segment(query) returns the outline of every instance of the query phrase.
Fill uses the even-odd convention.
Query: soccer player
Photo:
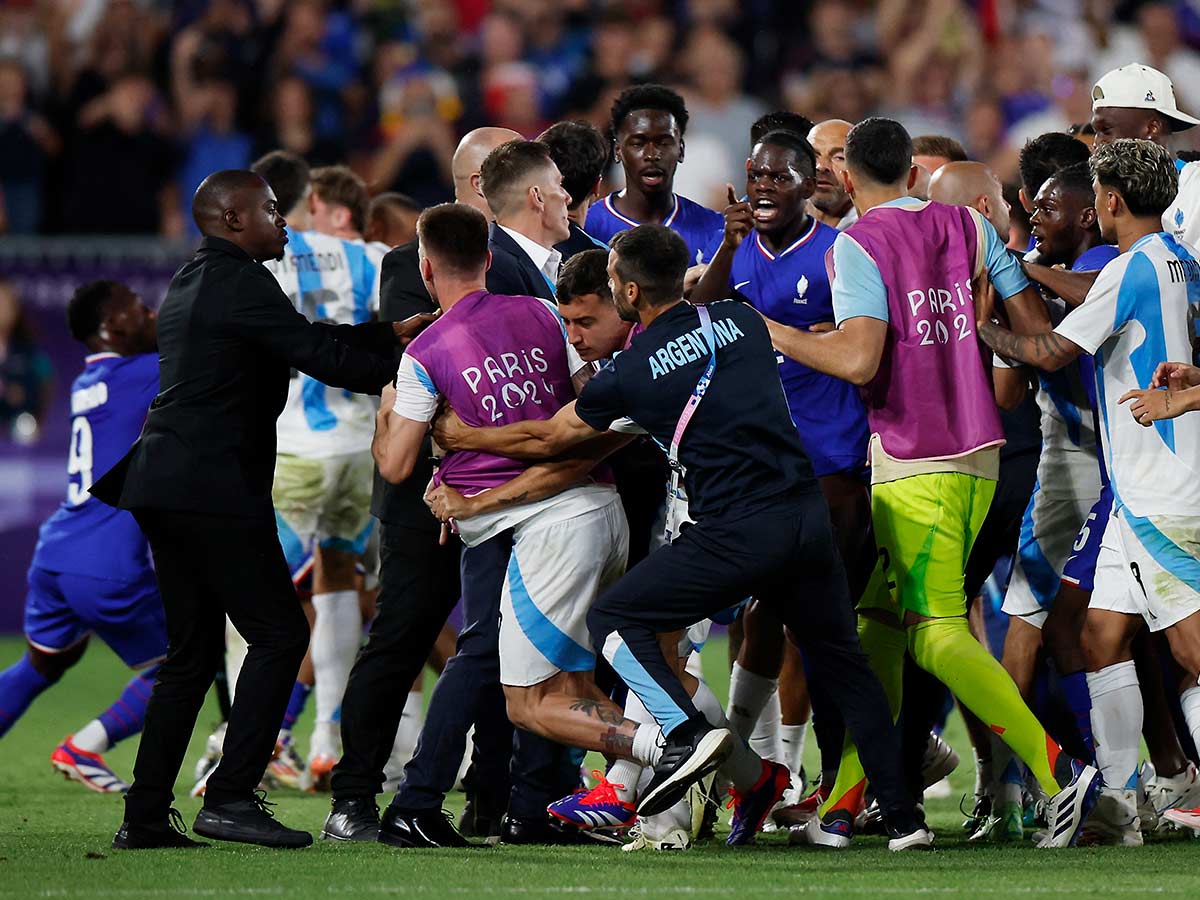
[[[1086,355],[1056,373],[1040,373],[1037,400],[1041,413],[1042,448],[1034,491],[1024,515],[1016,559],[1002,609],[1010,617],[1001,661],[1028,703],[1032,701],[1044,626],[1064,694],[1078,721],[1087,753],[1092,754],[1089,705],[1080,631],[1087,602],[1071,604],[1078,594],[1068,593],[1068,602],[1058,605],[1064,565],[1072,554],[1076,535],[1102,491],[1093,418],[1094,377],[1091,358]],[[1076,163],[1051,176],[1035,193],[1031,223],[1036,255],[1042,266],[1061,266],[1074,271],[1098,271],[1119,254],[1116,248],[1102,241],[1097,221],[1091,176],[1086,163]],[[993,740],[994,791],[991,819],[977,835],[1013,839],[1021,838],[1024,774],[1002,740]],[[1002,379],[1017,382],[1016,393],[1021,395],[1028,377],[1023,367],[1010,368],[999,357],[993,362],[998,395]],[[1069,307],[1056,297],[1047,301],[1053,323],[1061,321]]]
[[[155,316],[129,288],[114,281],[98,281],[79,287],[68,304],[67,323],[71,336],[87,347],[84,370],[71,385],[71,433],[67,464],[67,494],[59,509],[43,524],[29,571],[25,613],[26,655],[0,674],[0,738],[12,727],[36,697],[60,679],[83,656],[93,632],[138,674],[128,683],[118,700],[54,749],[51,765],[68,778],[100,793],[122,793],[129,788],[105,763],[102,754],[121,740],[140,731],[158,663],[168,652],[164,614],[145,538],[129,512],[113,509],[87,493],[94,477],[107,471],[125,454],[139,434],[148,409],[158,390],[158,362],[155,350]]]
[[[1119,408],[1122,396],[1151,383],[1159,361],[1191,356],[1192,320],[1200,306],[1192,301],[1200,281],[1200,266],[1189,249],[1162,231],[1161,217],[1178,189],[1178,173],[1168,150],[1147,140],[1124,139],[1100,145],[1090,162],[1102,239],[1118,245],[1122,254],[1102,270],[1083,305],[1066,316],[1053,331],[1017,336],[994,322],[992,292],[984,291],[978,301],[979,335],[1000,355],[1053,372],[1087,352],[1096,356],[1096,386],[1103,428],[1101,436],[1114,502],[1097,560],[1095,585],[1085,625],[1096,754],[1105,784],[1094,824],[1108,841],[1128,846],[1141,844],[1136,797],[1142,706],[1131,642],[1144,623],[1153,632],[1166,631],[1175,660],[1185,673],[1180,685],[1183,714],[1194,736],[1200,736],[1200,581],[1200,492],[1194,474],[1200,463],[1200,422],[1181,419],[1143,428]]]
[[[899,696],[900,665],[906,647],[916,662],[948,686],[957,697],[1015,749],[1050,796],[1048,846],[1072,845],[1097,792],[1099,772],[1062,752],[1026,706],[1008,674],[968,632],[963,586],[966,558],[994,494],[1003,436],[990,383],[979,353],[970,306],[971,283],[986,274],[1005,298],[1012,317],[1033,328],[1045,314],[1041,301],[1008,254],[994,228],[975,210],[919,201],[905,196],[913,180],[911,140],[899,122],[877,118],[858,123],[847,137],[843,183],[861,218],[836,239],[830,258],[837,329],[820,335],[768,323],[775,345],[787,355],[815,369],[863,385],[871,434],[872,509],[875,531],[888,581],[897,584],[895,605],[881,611],[868,604],[863,640],[893,697]],[[811,842],[844,847],[863,787],[851,752],[843,759],[834,793],[804,833]]]
[[[651,815],[672,807],[692,783],[722,765],[735,784],[736,828],[756,832],[788,782],[783,766],[764,762],[723,729],[712,728],[700,714],[660,647],[658,635],[684,628],[753,594],[769,606],[797,634],[817,681],[824,681],[853,733],[862,741],[896,850],[931,843],[900,775],[897,740],[879,683],[868,670],[857,641],[841,563],[834,550],[826,508],[790,416],[762,321],[754,310],[735,302],[693,307],[681,299],[689,251],[679,236],[663,226],[640,226],[615,240],[608,264],[620,315],[640,322],[646,330],[584,387],[579,399],[546,421],[528,421],[498,428],[467,428],[443,418],[434,433],[442,445],[536,458],[551,457],[597,436],[626,416],[669,447],[674,471],[681,472],[693,520],[673,542],[640,562],[592,608],[588,618],[592,641],[656,718],[667,740],[646,752],[644,725],[631,735],[628,757],[648,757],[656,772],[639,801],[638,814]]]
[[[838,233],[807,212],[815,186],[815,153],[804,137],[793,132],[772,131],[757,140],[747,161],[746,201],[737,202],[731,186],[724,238],[690,299],[697,304],[741,294],[765,317],[805,329],[833,321],[825,257]],[[868,432],[865,411],[854,385],[815,371],[778,354],[779,372],[792,417],[831,511],[835,539],[848,576],[851,598],[860,596],[875,563],[865,471]],[[732,673],[728,715],[743,738],[761,715],[777,674],[780,692],[787,695],[787,717],[778,728],[778,742],[787,749],[786,758],[779,759],[793,772],[800,772],[806,719],[798,715],[792,695],[803,691],[803,670],[793,648],[785,646],[780,624],[753,607],[745,616],[746,639]],[[763,674],[761,662],[774,660],[772,676]],[[764,714],[778,720],[780,714],[773,710]],[[767,756],[783,755],[772,746]],[[781,657],[789,668],[778,671]]]
[[[311,656],[315,675],[316,720],[308,760],[308,781],[315,789],[328,790],[328,778],[340,753],[339,727],[335,717],[363,634],[355,567],[366,548],[373,524],[369,509],[373,467],[369,450],[375,409],[373,398],[330,388],[307,375],[297,374],[291,383],[287,403],[277,428],[279,450],[273,492],[281,538],[290,565],[296,570],[310,551],[314,553]],[[362,240],[369,201],[363,181],[344,167],[328,167],[312,171],[307,220],[288,228],[289,240],[283,259],[265,264],[307,319],[357,325],[368,321],[378,305],[380,263],[385,249]]]
[[[841,176],[845,163],[845,139],[853,124],[842,119],[830,119],[817,124],[808,134],[808,139],[816,154],[816,183],[810,203],[812,215],[819,221],[840,231],[848,227],[857,219],[858,215],[852,200],[842,185]]]
[[[724,220],[721,215],[673,192],[675,170],[684,157],[684,137],[689,115],[681,96],[663,85],[647,84],[628,88],[617,97],[611,108],[611,126],[617,162],[623,167],[626,186],[592,205],[588,212],[585,229],[589,235],[608,244],[616,233],[641,224],[661,224],[679,233],[689,248],[689,258],[694,265],[706,262],[705,254],[722,233]]]
[[[630,722],[596,686],[591,674],[596,660],[587,643],[585,616],[598,591],[615,581],[624,571],[628,538],[626,520],[613,484],[598,481],[566,489],[540,502],[517,502],[459,522],[459,533],[469,547],[512,529],[512,549],[500,601],[500,674],[510,720],[517,726],[565,744],[650,762],[659,729]],[[583,366],[570,355],[561,320],[552,306],[539,298],[492,295],[483,288],[487,257],[487,221],[475,210],[449,203],[425,212],[419,221],[422,276],[444,311],[435,328],[402,359],[393,398],[385,393],[373,449],[381,474],[393,483],[407,478],[423,436],[443,397],[467,419],[482,424],[551,416],[573,395],[572,378]],[[447,455],[436,477],[469,496],[504,484],[525,470],[528,465],[492,454],[467,451]],[[384,843],[405,843],[385,816],[379,837]]]

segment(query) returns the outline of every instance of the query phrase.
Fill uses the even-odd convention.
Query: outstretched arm
[[[1071,308],[1081,305],[1098,276],[1100,271],[1091,271],[1075,272],[1034,263],[1024,263],[1023,268],[1029,278],[1051,291],[1059,297]]]
[[[858,316],[846,319],[835,329],[818,333],[781,324],[763,316],[774,345],[784,355],[817,371],[860,385],[865,385],[875,376],[881,360],[888,329],[887,321],[867,316]]]
[[[473,428],[464,424],[452,410],[435,420],[433,435],[436,442],[446,450],[472,450],[488,452],[517,459],[546,459],[560,455],[574,445],[603,434],[584,423],[575,412],[575,402],[560,409],[554,417],[548,420],[529,420],[498,427]]]
[[[998,324],[994,319],[995,289],[988,281],[977,284],[975,292],[978,334],[981,339],[994,351],[1002,357],[1036,367],[1045,371],[1056,371],[1069,363],[1085,352],[1082,347],[1052,331],[1045,331],[1035,334],[1016,334]]]

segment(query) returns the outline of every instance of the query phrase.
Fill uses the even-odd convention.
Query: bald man
[[[927,199],[948,205],[972,207],[982,214],[993,226],[1004,240],[1008,239],[1010,224],[1010,209],[1003,197],[1003,185],[991,169],[982,163],[970,161],[951,161],[940,166],[929,180]]]
[[[852,200],[843,187],[841,174],[845,167],[844,147],[847,136],[853,124],[841,119],[830,119],[817,124],[809,133],[808,139],[816,154],[816,187],[809,203],[811,213],[818,221],[842,231],[855,222],[858,216]]]
[[[522,139],[522,135],[510,129],[499,127],[481,127],[465,134],[455,151],[452,161],[452,173],[455,191],[455,201],[472,206],[480,211],[491,221],[494,217],[480,187],[480,169],[485,158],[496,148],[509,141]]]
[[[193,830],[210,838],[279,847],[311,845],[312,836],[277,823],[255,789],[267,765],[309,635],[279,542],[271,493],[276,451],[276,420],[285,405],[292,370],[300,370],[322,382],[360,393],[376,393],[395,376],[395,344],[414,335],[418,324],[337,326],[309,322],[298,312],[261,262],[280,257],[288,240],[274,194],[262,178],[248,171],[228,170],[209,175],[195,192],[192,215],[204,239],[196,255],[175,274],[159,314],[160,392],[151,407],[141,436],[127,455],[91,489],[100,500],[131,511],[150,543],[165,611],[170,651],[151,694],[123,822],[112,843],[118,849],[200,846],[186,836],[171,793],[199,711],[222,654],[226,614],[249,645],[224,744],[224,757],[209,781]]]

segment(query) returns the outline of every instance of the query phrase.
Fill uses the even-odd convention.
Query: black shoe
[[[503,814],[493,814],[475,798],[467,799],[458,826],[458,831],[465,837],[492,838],[500,835],[502,826]]]
[[[590,836],[587,832],[546,815],[539,818],[525,818],[506,815],[503,820],[500,833],[500,843],[515,845],[585,845],[595,843],[597,839]]]
[[[379,808],[371,797],[350,797],[332,800],[331,809],[320,835],[323,840],[375,842],[379,833]]]
[[[450,814],[440,810],[409,812],[390,806],[383,814],[379,827],[377,841],[391,846],[405,848],[475,848],[482,846],[467,841],[455,828]]]
[[[259,845],[276,848],[300,848],[309,846],[314,842],[309,832],[288,828],[276,820],[268,807],[275,805],[266,800],[265,791],[256,791],[253,798],[210,807],[206,806],[199,811],[192,829],[197,833],[214,839]]]
[[[660,760],[654,769],[654,775],[640,798],[637,813],[643,817],[665,812],[686,795],[689,786],[720,767],[732,752],[735,737],[728,729],[711,727],[698,721],[694,726],[690,723],[678,727],[667,740]]]
[[[123,822],[113,838],[112,845],[113,849],[124,849],[128,850],[170,848],[198,848],[210,846],[206,843],[194,841],[186,836],[186,831],[181,814],[175,809],[171,807],[167,821],[155,824],[150,824]]]

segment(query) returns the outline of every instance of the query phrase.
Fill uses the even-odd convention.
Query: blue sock
[[[1090,712],[1092,707],[1091,699],[1085,672],[1076,672],[1059,676],[1061,687],[1066,700],[1074,716],[1078,730],[1091,759],[1095,760],[1095,743],[1091,728]]]
[[[3,737],[27,709],[33,700],[54,682],[36,671],[27,653],[11,666],[0,674],[0,737]]]
[[[311,691],[312,687],[297,681],[294,684],[280,730],[290,730],[294,728],[296,722],[304,710]]]
[[[121,740],[141,731],[144,723],[145,713],[158,666],[154,665],[140,672],[128,683],[119,698],[107,709],[97,716],[108,736],[110,747]]]

